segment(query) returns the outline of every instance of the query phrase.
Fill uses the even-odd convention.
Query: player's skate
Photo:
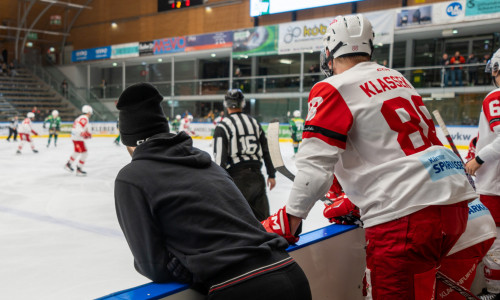
[[[496,300],[500,299],[500,294],[489,293],[486,288],[483,288],[482,292],[478,295],[478,298],[482,300]]]
[[[38,153],[38,150],[34,149],[31,150],[35,153]]]
[[[68,161],[64,168],[70,172],[73,172],[74,170],[71,165],[69,161]]]
[[[87,174],[87,172],[82,170],[81,168],[77,166],[76,175],[79,176],[86,176]]]
[[[16,152],[17,155],[20,155],[21,153],[20,149],[19,151],[18,149]]]

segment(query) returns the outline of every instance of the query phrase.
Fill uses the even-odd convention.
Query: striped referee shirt
[[[270,156],[267,143],[267,139],[260,124],[255,119],[248,115],[240,112],[230,114],[230,115],[217,124],[214,133],[214,152],[215,162],[222,167],[228,170],[242,166],[254,167],[260,169],[262,165],[261,159],[264,159],[268,175],[271,179],[275,177],[275,172]]]

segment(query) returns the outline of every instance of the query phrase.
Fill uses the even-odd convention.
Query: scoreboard
[[[204,0],[158,0],[158,12],[174,10],[184,8],[195,6],[203,5],[204,4]]]

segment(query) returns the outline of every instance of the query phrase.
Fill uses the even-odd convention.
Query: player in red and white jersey
[[[193,131],[191,127],[191,123],[193,120],[193,116],[188,114],[186,114],[180,123],[180,131],[184,131],[186,133],[190,136],[192,136],[196,135],[194,131]]]
[[[282,224],[290,224],[290,228],[282,229],[283,234],[289,241],[318,199],[325,195],[332,182],[334,171],[348,198],[360,209],[361,219],[364,223],[367,248],[366,291],[370,299],[432,299],[435,295],[435,275],[441,259],[448,253],[465,229],[467,220],[467,201],[477,197],[466,177],[462,162],[452,151],[444,147],[436,136],[435,125],[419,94],[400,73],[370,61],[373,48],[374,34],[370,22],[362,15],[336,17],[328,28],[323,40],[323,58],[322,69],[331,76],[316,84],[311,90],[308,101],[309,109],[303,133],[303,141],[296,157],[297,174],[286,206],[270,218],[271,228],[280,226],[273,221],[281,219]]]
[[[76,175],[80,176],[84,176],[88,173],[82,170],[85,163],[86,159],[88,155],[87,149],[85,144],[85,140],[91,138],[91,128],[89,123],[89,119],[93,113],[92,107],[88,105],[83,105],[82,110],[83,114],[75,119],[71,133],[71,137],[74,145],[74,151],[64,168],[73,173],[74,169],[72,165],[77,159],[79,157],[76,168]]]
[[[497,227],[498,234],[500,234],[500,48],[494,54],[488,63],[485,71],[492,74],[492,80],[496,88],[486,96],[483,102],[479,120],[479,132],[476,145],[475,158],[470,160],[466,165],[466,169],[468,173],[475,176],[476,187],[481,201],[491,212]],[[486,288],[489,293],[497,294],[500,299],[500,242],[497,238],[483,261],[485,265],[485,270]]]
[[[31,148],[34,153],[38,153],[38,150],[35,149],[35,146],[31,137],[31,134],[38,136],[38,133],[32,129],[32,120],[34,120],[35,116],[34,112],[29,112],[24,120],[19,127],[18,131],[19,133],[20,139],[18,148],[16,152],[16,154],[20,154],[25,142],[31,143],[30,144]]]

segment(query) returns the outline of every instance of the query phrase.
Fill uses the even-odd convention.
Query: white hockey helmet
[[[60,113],[56,110],[53,110],[51,114],[53,117],[57,117],[59,114]]]
[[[175,117],[177,120],[181,120],[181,115],[176,115],[176,117]]]
[[[295,110],[293,113],[293,117],[297,118],[301,117],[301,112],[299,110]]]
[[[89,105],[84,105],[82,108],[82,113],[87,114],[93,114],[93,110],[91,106]]]
[[[34,117],[35,119],[35,114],[32,112],[28,112],[27,114],[27,118],[33,119]]]
[[[187,117],[189,121],[192,121],[193,120],[193,116],[192,115],[188,115]]]
[[[224,107],[229,108],[239,108],[243,109],[245,106],[245,101],[244,96],[241,90],[239,89],[231,89],[226,93],[224,101]]]
[[[487,63],[485,70],[486,73],[491,73],[500,69],[500,49],[498,49]]]
[[[374,34],[372,26],[369,20],[361,14],[355,14],[357,15],[338,16],[331,22],[323,38],[323,46],[320,55],[320,65],[321,69],[325,75],[329,76],[333,75],[328,65],[328,61],[338,57],[356,54],[366,54],[371,57],[374,48],[373,44]],[[327,48],[330,54],[327,58],[326,54]]]

